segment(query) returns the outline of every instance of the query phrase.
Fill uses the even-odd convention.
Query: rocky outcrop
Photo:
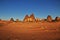
[[[30,17],[30,21],[32,22],[36,21],[35,20],[34,14],[31,14]]]
[[[34,14],[29,15],[31,16],[26,15],[23,21],[26,22],[34,22],[35,20]]]
[[[29,22],[28,21],[29,16],[27,15],[26,15],[23,21],[25,22]]]
[[[56,21],[60,21],[60,17],[56,17],[55,20]]]
[[[52,22],[52,18],[49,14],[47,17],[47,20],[48,22]]]
[[[12,18],[9,20],[12,22],[14,22],[14,19]]]

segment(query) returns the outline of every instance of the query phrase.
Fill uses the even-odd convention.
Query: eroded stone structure
[[[23,21],[26,22],[34,22],[35,20],[34,14],[29,15],[31,16],[26,15]]]
[[[10,21],[14,21],[13,17],[12,19],[11,17]]]
[[[48,22],[52,22],[52,18],[49,14],[47,17],[47,20]]]
[[[56,21],[60,21],[60,17],[56,17],[55,20]]]

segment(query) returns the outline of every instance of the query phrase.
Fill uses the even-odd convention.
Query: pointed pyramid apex
[[[30,15],[30,19],[31,18],[35,20],[35,17],[33,13]]]
[[[23,21],[24,21],[28,18],[30,17],[27,15],[25,16]]]
[[[14,21],[14,19],[12,18],[10,18],[10,21]]]
[[[30,16],[26,15],[25,18],[28,18]]]
[[[33,13],[32,13],[31,16],[35,14]]]
[[[51,15],[48,15],[47,17],[47,21],[50,22],[52,21],[52,19]]]
[[[60,21],[60,17],[57,16],[55,19],[55,21]]]
[[[51,17],[51,15],[48,15],[48,17]]]
[[[30,17],[34,17],[34,16],[33,12],[30,16]]]

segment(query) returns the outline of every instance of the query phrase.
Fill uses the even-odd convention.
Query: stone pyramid
[[[35,19],[34,14],[29,15],[31,16],[26,15],[23,21],[27,22],[31,22],[35,21]]]
[[[49,14],[47,17],[47,21],[50,22],[52,21],[52,18]]]
[[[28,21],[29,16],[27,15],[26,15],[23,21]]]
[[[30,15],[30,17],[31,21],[35,21],[35,17],[33,13]]]
[[[56,21],[60,21],[60,17],[56,17],[55,20]]]

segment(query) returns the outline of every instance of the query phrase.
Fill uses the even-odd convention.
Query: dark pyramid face
[[[26,15],[25,18],[28,18],[30,16]]]
[[[35,19],[34,14],[29,15],[31,16],[26,15],[23,21],[27,21],[30,22],[35,21]]]
[[[33,12],[30,16],[34,16]]]
[[[56,17],[55,20],[56,21],[60,21],[60,17]]]
[[[12,19],[11,17],[10,21],[14,21],[13,17]]]
[[[49,16],[48,14],[47,18],[51,18],[50,14]]]
[[[52,20],[52,18],[49,14],[47,17],[47,21],[51,22]]]
[[[29,18],[29,17],[30,16],[26,15],[23,21],[24,21]]]
[[[30,18],[35,19],[34,14],[32,14],[31,13]]]

